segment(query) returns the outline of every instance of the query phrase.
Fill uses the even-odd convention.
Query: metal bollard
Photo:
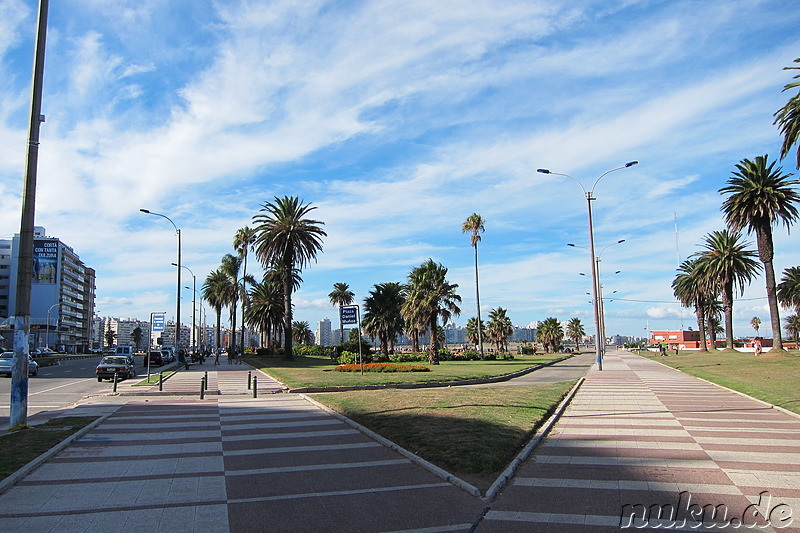
[[[206,370],[204,373],[204,385],[205,383],[204,389],[207,390],[208,390],[208,373]]]
[[[163,391],[163,372],[159,372],[159,381],[158,383],[159,387],[159,391]]]
[[[200,399],[204,399],[205,392],[206,388],[206,378],[204,375],[201,379],[200,395]]]
[[[251,379],[252,381],[251,371],[248,371],[248,376],[247,389],[250,390],[251,390]]]
[[[257,398],[257,376],[253,376],[252,384],[253,386],[253,398]]]
[[[116,393],[117,391],[117,383],[118,379],[117,374],[115,371],[113,378],[113,392]]]

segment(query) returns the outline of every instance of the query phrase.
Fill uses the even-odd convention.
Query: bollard
[[[253,398],[257,398],[257,376],[253,376],[252,383],[253,387]]]
[[[251,379],[252,381],[251,371],[248,371],[248,376],[247,389],[250,390],[251,390]]]
[[[117,379],[117,374],[115,371],[113,378],[113,392],[116,393],[117,391],[117,385],[118,377]]]
[[[207,390],[208,390],[208,373],[206,370],[204,373],[204,389]]]
[[[158,383],[159,387],[159,391],[163,391],[163,372],[159,372],[159,381]]]
[[[205,376],[201,377],[200,395],[200,399],[204,399],[204,396],[206,388],[206,378]]]

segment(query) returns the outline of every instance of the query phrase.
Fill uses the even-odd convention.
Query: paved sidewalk
[[[703,530],[708,527],[718,530],[735,530],[736,520],[766,526],[769,517],[776,531],[799,531],[800,522],[800,419],[628,352],[608,354],[601,373],[594,367],[562,418],[496,501],[477,529],[478,533],[619,531],[623,506],[629,505],[627,514],[641,517],[634,525],[647,525],[640,519],[646,514],[652,525],[667,529]],[[727,517],[710,518],[713,507],[719,513],[727,509]],[[762,492],[760,515],[753,514]],[[676,508],[677,514],[670,520],[670,504]],[[793,519],[792,528],[777,528]],[[657,509],[663,509],[662,520],[658,520]],[[717,527],[732,520],[729,528]],[[693,519],[686,509],[697,512]]]

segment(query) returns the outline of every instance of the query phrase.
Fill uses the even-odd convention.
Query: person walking
[[[214,364],[216,365],[220,365],[219,360],[221,353],[221,347],[217,347],[216,349],[215,356],[215,360]]]
[[[762,342],[760,337],[756,337],[754,342],[755,354],[756,357],[761,356],[762,352]]]

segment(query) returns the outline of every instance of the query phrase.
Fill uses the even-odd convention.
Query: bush
[[[427,362],[428,358],[427,353],[415,352],[402,352],[400,353],[390,354],[389,358],[391,362]]]
[[[426,372],[431,371],[429,367],[417,365],[405,365],[389,363],[365,363],[362,369],[366,372]],[[338,365],[334,370],[341,372],[360,372],[363,365],[355,364]]]
[[[330,347],[318,345],[301,345],[303,344],[293,346],[293,354],[301,356],[329,356],[333,349]]]
[[[359,364],[359,355],[360,354],[348,351],[343,351],[336,362],[340,365]],[[362,360],[364,364],[372,363],[373,361],[372,355],[369,353],[362,353]]]

